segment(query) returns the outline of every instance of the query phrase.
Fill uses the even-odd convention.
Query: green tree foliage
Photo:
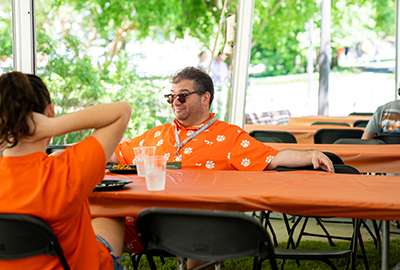
[[[10,62],[10,58],[12,54],[12,31],[11,8],[11,0],[7,0],[0,3],[0,66],[4,71],[8,71],[12,70],[11,65],[5,63]]]
[[[314,21],[314,45],[317,52],[320,35],[320,7],[315,1],[301,0],[255,0],[255,6],[253,32],[253,46],[251,52],[251,65],[262,64],[267,68],[261,75],[280,75],[305,72],[306,65],[307,43],[301,43],[304,39],[304,26],[312,17]],[[331,23],[332,48],[334,53],[340,47],[351,46],[368,39],[384,38],[394,34],[395,0],[332,0]],[[300,64],[295,63],[296,56],[300,57]]]
[[[255,4],[253,31],[253,44],[251,54],[252,64],[263,64],[266,68],[265,75],[281,75],[303,71],[304,69],[296,68],[294,58],[298,55],[302,55],[297,37],[299,33],[304,32],[304,25],[318,10],[315,1],[299,0],[273,0],[263,1],[257,0]]]
[[[38,72],[50,89],[56,108],[57,114],[59,115],[99,103],[125,100],[131,102],[133,113],[125,137],[133,137],[155,126],[173,120],[168,106],[164,101],[162,95],[165,91],[165,81],[152,78],[140,78],[136,75],[135,66],[132,60],[132,55],[128,55],[125,50],[126,43],[132,40],[140,40],[149,36],[160,41],[171,40],[181,37],[188,32],[193,36],[200,38],[205,43],[209,43],[216,20],[221,11],[216,2],[212,1],[188,0],[184,1],[174,0],[127,1],[121,0],[92,0],[88,1],[76,0],[65,1],[61,0],[37,0],[37,34],[39,58],[38,62],[44,64],[38,68]],[[55,138],[53,143],[58,144],[74,142],[87,135],[90,131],[85,131]],[[92,56],[94,52],[101,55],[97,58]]]

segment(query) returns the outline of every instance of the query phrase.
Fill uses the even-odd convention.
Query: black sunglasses
[[[174,101],[176,97],[180,103],[185,103],[186,101],[186,97],[194,93],[197,93],[197,91],[193,91],[195,92],[183,93],[185,94],[179,94],[175,95],[171,94],[164,95],[164,96],[169,104],[172,104]]]

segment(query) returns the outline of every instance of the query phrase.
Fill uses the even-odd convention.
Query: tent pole
[[[244,127],[245,113],[245,106],[246,94],[248,83],[248,69],[250,60],[250,56],[252,36],[253,17],[254,7],[254,0],[238,0],[238,6],[237,19],[236,38],[232,64],[233,70],[231,84],[231,97],[229,103],[228,123],[237,125],[242,128]]]

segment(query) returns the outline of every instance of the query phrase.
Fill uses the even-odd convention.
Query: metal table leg
[[[383,270],[388,270],[389,268],[389,252],[390,232],[390,221],[383,221],[382,226],[382,245],[381,268]]]

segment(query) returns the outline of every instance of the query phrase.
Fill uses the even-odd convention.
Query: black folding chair
[[[333,144],[363,144],[374,145],[378,145],[385,144],[385,142],[381,140],[377,139],[370,139],[352,138],[343,138],[335,141]]]
[[[302,260],[317,260],[325,262],[333,269],[337,269],[330,259],[339,258],[345,258],[350,259],[352,253],[351,250],[319,250],[287,249],[274,249],[268,234],[261,224],[254,219],[244,214],[232,212],[182,209],[150,208],[140,212],[136,220],[136,226],[140,240],[144,248],[151,270],[157,269],[150,251],[155,250],[163,250],[178,257],[178,269],[183,269],[184,257],[208,262],[195,268],[197,270],[206,268],[213,265],[220,265],[219,262],[223,260],[252,256],[254,257],[253,269],[261,269],[262,261],[269,260],[272,269],[278,269],[274,258]]]
[[[338,223],[338,222],[321,217],[309,216],[296,216],[295,226],[290,228],[287,221],[285,221],[286,226],[289,235],[293,234],[298,222],[304,218],[304,221],[295,244],[294,241],[290,236],[288,241],[294,248],[299,246],[301,240],[303,236],[323,237],[328,239],[331,246],[335,246],[333,239],[348,240],[352,242],[352,246],[354,239],[359,239],[361,251],[365,266],[368,268],[368,263],[364,247],[362,243],[362,239],[360,231],[359,231],[361,224],[365,227],[373,239],[378,251],[380,250],[381,241],[380,240],[379,230],[377,222],[374,219],[373,222],[374,232],[370,229],[365,220],[361,220],[357,221],[360,224],[356,224],[354,218],[351,222],[358,230],[354,232],[357,237],[358,238],[354,238],[354,235],[350,237],[335,236],[330,234],[326,228],[323,223],[325,222],[332,223]],[[355,168],[351,166],[342,164],[334,164],[335,173],[356,174],[360,174],[360,172]],[[324,234],[309,233],[305,230],[308,222],[309,218],[314,218],[317,222],[317,223],[321,228]],[[296,168],[278,167],[273,170],[280,171],[288,171],[309,170],[313,170],[312,166],[308,166],[306,167]],[[357,256],[356,255],[356,246],[354,246],[353,249],[353,256]],[[353,265],[354,263],[355,257],[353,257]],[[285,220],[287,218],[284,216]]]
[[[269,259],[272,269],[277,269],[272,243],[268,234],[261,224],[254,219],[243,214],[233,212],[159,208],[148,208],[139,213],[136,220],[136,227],[140,240],[145,252],[149,263],[150,269],[155,270],[156,268],[153,258],[150,252],[152,250],[162,250],[177,256],[178,269],[183,269],[184,265],[184,259],[188,258],[196,260],[208,261],[194,270],[203,269],[213,265],[220,266],[220,262],[225,260],[251,256],[265,259]]]
[[[353,115],[364,116],[371,116],[374,114],[371,112],[352,112],[354,113],[350,113],[349,116],[355,116]]]
[[[261,130],[254,130],[249,132],[249,135],[257,139],[259,137],[273,137],[278,138],[284,143],[297,143],[297,141],[294,135],[289,132],[285,131],[279,131]]]
[[[317,121],[319,122],[315,122],[311,124],[312,126],[315,125],[332,125],[345,126],[349,127],[351,126],[347,123],[333,122],[321,122]]]
[[[400,144],[400,133],[383,133],[378,135],[374,138],[376,139],[384,141],[387,144]]]
[[[63,150],[67,148],[67,147],[71,147],[73,145],[48,145],[46,148],[46,153],[49,155],[54,152],[59,150]]]
[[[353,127],[366,127],[369,121],[370,120],[357,120],[353,123]]]
[[[257,140],[264,143],[283,143],[282,140],[276,137],[253,137]]]
[[[69,270],[69,267],[57,238],[52,229],[46,222],[38,218],[32,216],[19,214],[0,214],[0,260],[11,260],[25,258],[40,255],[48,255],[53,256],[57,255],[61,264],[65,270]]]
[[[361,138],[363,134],[364,131],[360,129],[318,129],[314,134],[314,143],[317,144],[332,144],[337,140],[343,138]]]

